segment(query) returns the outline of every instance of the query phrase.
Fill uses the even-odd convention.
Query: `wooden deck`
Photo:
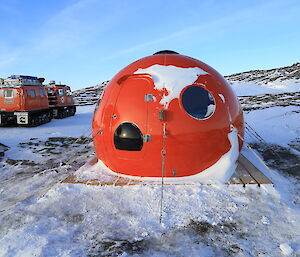
[[[228,182],[228,184],[241,184],[244,186],[251,184],[256,184],[259,186],[262,184],[273,184],[273,182],[264,174],[251,162],[241,153],[238,159],[238,164],[235,172]]]
[[[234,184],[238,185],[239,184],[244,186],[249,185],[256,185],[260,186],[262,184],[273,184],[273,182],[265,175],[252,163],[242,154],[240,154],[236,171],[229,180],[226,184]],[[155,181],[145,181],[130,179],[113,174],[109,173],[101,172],[97,179],[86,180],[77,178],[76,175],[72,175],[61,182],[64,183],[81,184],[103,186],[109,185],[118,186],[133,185],[150,184],[155,185],[159,185],[162,183]],[[79,169],[88,169],[97,163],[97,158],[93,157],[92,159]],[[169,184],[166,180],[165,183],[167,185]],[[186,183],[189,184],[195,184],[193,183]]]
[[[117,186],[134,185],[147,184],[144,182],[139,180],[135,180],[129,179],[123,177],[108,173],[102,172],[100,171],[97,179],[92,179],[88,180],[77,178],[75,174],[68,177],[64,180],[63,179],[62,183],[83,184],[97,186],[111,186],[109,185]],[[96,157],[91,158],[86,164],[81,167],[80,169],[88,169],[90,168],[98,162],[96,161],[98,161]]]

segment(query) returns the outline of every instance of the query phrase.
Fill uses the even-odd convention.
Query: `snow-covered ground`
[[[269,82],[265,84],[258,84],[254,82],[234,81],[230,82],[231,87],[232,87],[238,96],[251,96],[265,94],[275,94],[291,92],[299,92],[300,90],[300,81],[295,79],[290,80],[282,81],[277,81]]]
[[[56,121],[34,128],[0,128],[0,142],[10,147],[0,162],[0,256],[162,256],[300,256],[300,218],[299,179],[275,169],[269,171],[276,186],[266,185],[261,187],[253,186],[227,185],[165,186],[164,193],[162,225],[159,221],[161,188],[157,186],[126,186],[122,187],[106,186],[102,187],[59,183],[76,167],[87,161],[93,150],[89,140],[93,106],[79,106],[76,116]],[[252,127],[269,143],[288,147],[300,138],[299,119],[299,106],[275,107],[245,112],[245,120]],[[254,138],[249,133],[245,136],[248,142],[255,142]],[[298,156],[297,145],[293,151]]]
[[[11,127],[7,128],[3,127],[0,128],[0,137],[1,143],[10,145],[11,146],[15,146],[19,143],[30,139],[31,138],[39,138],[43,140],[52,137],[68,136],[69,137],[79,137],[90,128],[91,128],[91,124],[94,107],[88,106],[83,106],[78,108],[75,116],[64,119],[54,119],[49,123],[45,124],[41,126],[31,128],[19,127]]]
[[[260,110],[256,110],[246,113],[246,121],[251,127],[255,128],[255,131],[264,139],[271,144],[277,144],[285,147],[289,147],[289,144],[300,136],[300,108],[296,106],[290,106],[286,107],[274,107]],[[249,142],[252,138],[246,137],[246,140]]]

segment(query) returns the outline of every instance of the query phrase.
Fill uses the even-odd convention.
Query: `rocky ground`
[[[260,84],[265,84],[276,81],[283,81],[295,79],[298,80],[300,79],[300,64],[299,62],[289,66],[278,68],[267,70],[253,70],[246,72],[238,73],[227,76],[224,77],[230,81],[254,82]]]
[[[290,106],[300,106],[300,92],[295,92],[291,93],[269,94],[258,95],[254,96],[239,96],[239,100],[241,104],[244,111],[249,111],[268,108],[278,106],[283,106],[281,107]]]
[[[103,90],[107,85],[109,81],[105,81],[95,86],[88,87],[83,89],[74,91],[73,94],[74,97],[76,101],[77,105],[81,106],[82,105],[91,105],[96,104],[99,98],[99,96]]]

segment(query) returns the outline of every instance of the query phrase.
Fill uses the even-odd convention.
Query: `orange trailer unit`
[[[49,102],[49,107],[52,109],[54,118],[59,118],[59,119],[75,115],[76,111],[76,107],[75,104],[70,87],[66,85],[56,84],[55,85],[55,81],[50,81],[48,86],[47,87],[48,96]]]
[[[0,126],[18,125],[31,126],[37,126],[49,122],[52,118],[52,112],[49,107],[46,87],[43,86],[44,78],[39,78],[31,76],[13,75],[5,79],[0,79]]]

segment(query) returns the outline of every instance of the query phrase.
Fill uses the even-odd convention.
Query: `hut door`
[[[147,142],[149,139],[147,122],[148,112],[148,101],[147,97],[150,87],[151,79],[146,75],[133,75],[124,79],[124,81],[120,82],[120,89],[114,108],[113,114],[111,118],[111,127],[112,143],[118,156],[123,159],[138,159],[143,158],[147,150]]]

